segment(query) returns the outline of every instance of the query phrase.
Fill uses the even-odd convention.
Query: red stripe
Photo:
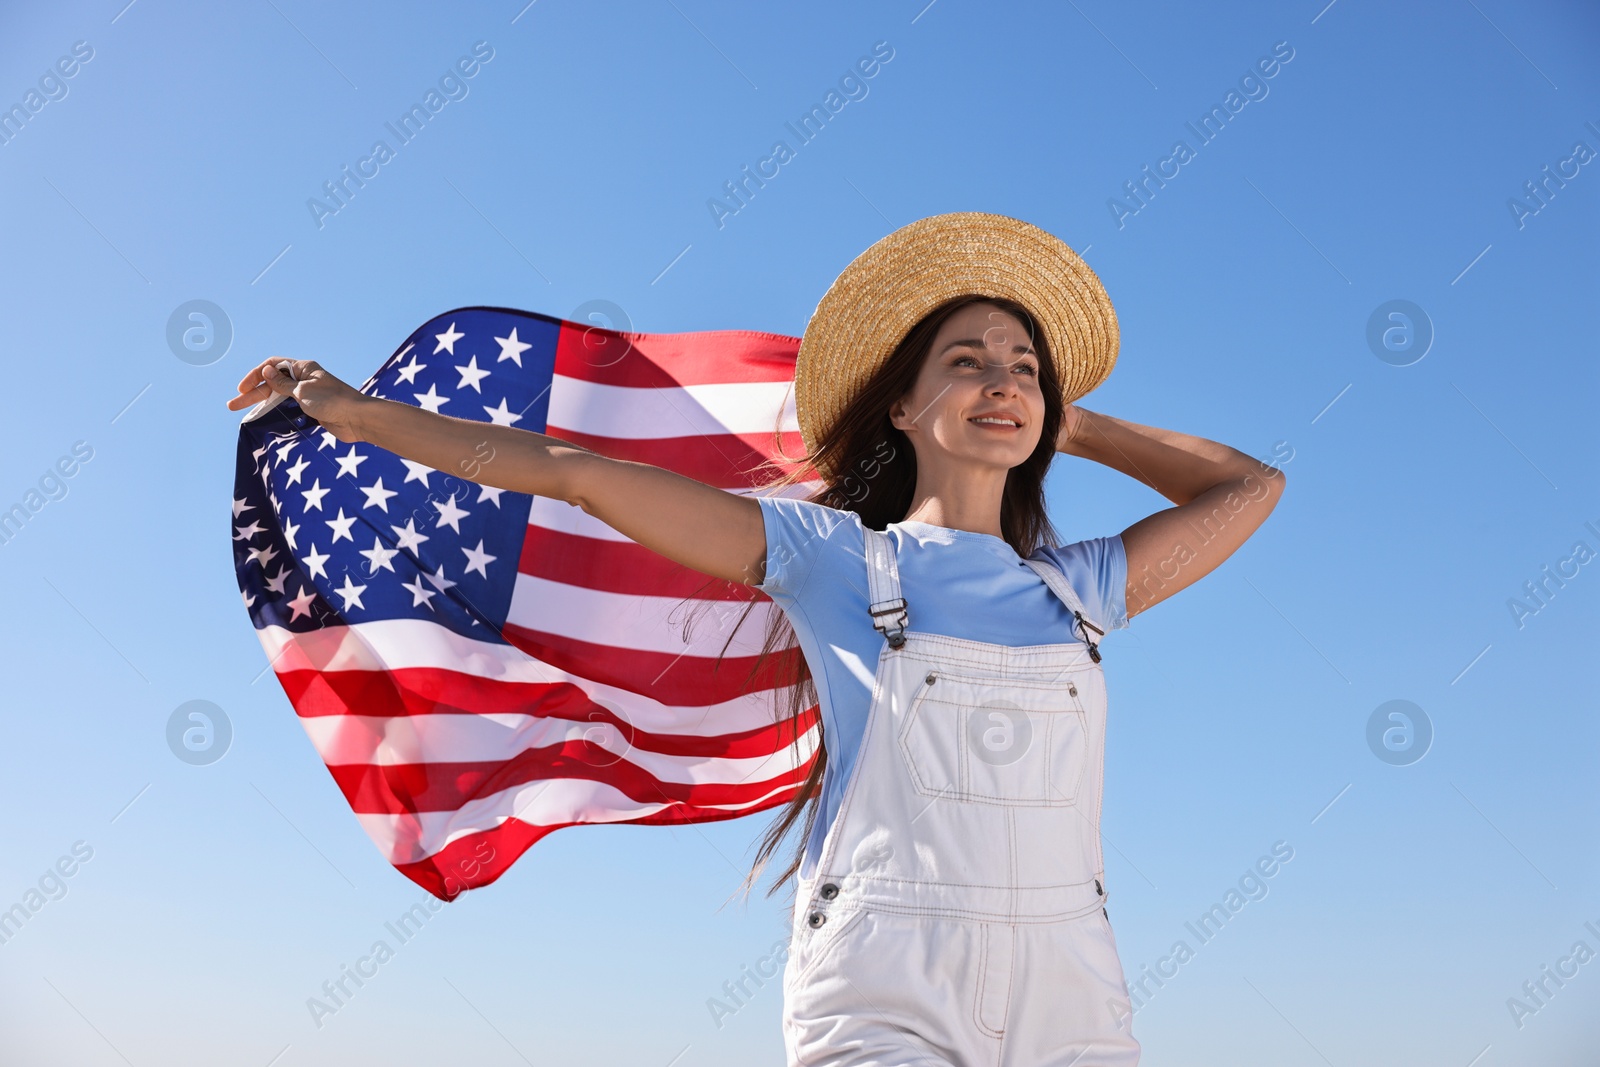
[[[768,656],[768,665],[779,674],[768,674],[765,665],[756,679],[745,680],[758,658],[754,655],[725,657],[719,664],[715,657],[616,648],[507,624],[501,635],[512,645],[569,674],[644,695],[671,706],[698,706],[725,702],[772,685],[771,677],[792,678],[802,653],[797,645],[775,651]]]
[[[582,688],[569,682],[536,683],[511,682],[438,668],[404,668],[376,671],[354,670],[335,671],[291,670],[276,675],[298,716],[305,718],[341,715],[407,716],[425,714],[523,714],[580,721],[611,721],[621,729],[626,725],[615,719],[610,709],[592,700]],[[748,731],[723,734],[650,734],[649,749],[692,755],[712,754],[717,744],[727,745],[748,735]],[[671,749],[667,737],[677,738],[684,748]],[[697,702],[683,705],[687,717],[699,706]],[[710,748],[695,748],[703,740]]]
[[[777,785],[798,785],[810,771],[810,762],[771,777],[742,783],[685,783],[661,780],[636,764],[583,740],[527,749],[506,760],[482,762],[333,766],[328,769],[355,812],[390,815],[458,810],[466,804],[530,782],[580,779],[604,783],[637,802],[726,806],[753,804]]]
[[[574,443],[613,459],[638,462],[664,468],[719,488],[758,488],[802,465],[777,459],[779,445],[788,456],[801,456],[804,451],[803,439],[797,431],[785,431],[775,436],[771,433],[723,434],[705,434],[649,439],[631,439],[589,434],[572,429],[548,426],[545,435]],[[774,457],[772,465],[766,463],[768,456]]]
[[[554,373],[599,384],[639,387],[655,387],[742,382],[790,382],[793,378],[800,339],[784,335],[732,330],[663,334],[621,333],[564,321],[558,335]]]
[[[518,564],[520,574],[604,592],[725,602],[770,601],[769,596],[753,587],[723,579],[717,579],[673,561],[637,543],[606,540],[529,525]],[[759,609],[752,609],[753,619],[744,625],[765,625]]]
[[[449,901],[462,892],[493,884],[525,852],[545,836],[559,829],[575,825],[604,825],[571,822],[548,825],[533,825],[511,817],[496,828],[461,836],[425,860],[395,865],[398,871],[438,898]],[[671,825],[729,820],[788,804],[797,790],[784,790],[764,803],[747,809],[732,811],[698,808],[691,805],[677,805],[622,825]]]

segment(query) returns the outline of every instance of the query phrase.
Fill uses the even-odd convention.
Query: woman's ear
[[[906,418],[906,411],[905,398],[901,397],[892,402],[888,410],[890,425],[904,432],[909,428]]]

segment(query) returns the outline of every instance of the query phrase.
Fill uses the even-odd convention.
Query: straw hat
[[[809,320],[796,358],[795,395],[797,418],[808,453],[915,324],[943,302],[967,294],[1011,298],[1030,310],[1038,321],[1056,365],[1064,402],[1072,403],[1102,384],[1113,368],[1119,348],[1119,326],[1110,300],[1095,272],[1064,242],[1032,224],[1007,216],[978,212],[959,212],[923,218],[885,236],[855,258],[832,283]],[[836,472],[820,469],[830,481]]]

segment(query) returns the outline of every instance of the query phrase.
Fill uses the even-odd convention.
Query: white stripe
[[[357,813],[358,820],[391,863],[397,865],[421,861],[441,850],[455,839],[497,827],[512,816],[524,823],[545,826],[573,822],[602,823],[634,820],[668,808],[670,804],[635,800],[608,784],[586,779],[552,779],[515,786],[473,802],[454,812],[429,812],[400,814]],[[743,805],[698,805],[736,811],[759,806],[762,800],[793,787],[775,784],[760,797]]]
[[[272,625],[256,632],[277,674],[307,670],[323,672],[395,670],[413,668],[448,670],[505,683],[569,683],[582,690],[589,699],[615,712],[637,728],[651,733],[708,736],[758,729],[773,723],[773,699],[780,691],[769,689],[706,705],[670,705],[626,689],[603,684],[559,669],[512,646],[474,640],[425,620],[385,620],[297,633]]]
[[[752,609],[746,601],[703,600],[601,591],[518,573],[508,611],[507,624],[629,652],[640,651],[714,658],[758,655],[762,648],[768,614],[779,609],[769,601],[756,603]],[[689,629],[689,640],[683,640],[683,629]]]
[[[798,430],[791,382],[739,382],[645,388],[599,384],[556,374],[551,384],[547,426],[588,434],[625,439],[648,439],[717,434],[751,434]]]
[[[594,754],[591,764],[600,770],[624,760],[662,783],[735,785],[761,780],[795,769],[791,735],[783,734],[779,750],[756,757],[683,756],[650,751],[631,743],[624,731],[604,721],[575,721],[509,713],[476,715],[442,714],[385,717],[371,716],[320,716],[300,720],[327,766],[394,765],[455,762],[505,762],[530,749],[586,740],[604,750],[607,755]],[[810,757],[817,732],[814,724],[800,739],[801,761]]]
[[[634,543],[631,539],[583,510],[560,499],[538,496],[533,499],[529,517],[529,525],[558,532],[615,542]],[[789,497],[805,497],[817,491],[824,483],[819,478],[797,483],[771,495]],[[744,487],[737,487],[724,490],[742,495],[760,495],[763,490]]]

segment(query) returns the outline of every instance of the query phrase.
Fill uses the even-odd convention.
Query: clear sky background
[[[1571,957],[1577,942],[1600,954],[1595,648],[1600,606],[1600,499],[1595,438],[1600,161],[1600,24],[1593,4],[1464,0],[1393,4],[821,3],[775,11],[713,0],[339,5],[115,1],[8,6],[0,21],[0,107],[20,103],[80,40],[93,52],[0,150],[8,386],[0,396],[0,509],[22,501],[75,445],[93,453],[0,551],[0,601],[5,604],[0,908],[22,900],[63,856],[74,873],[0,950],[0,1061],[32,1065],[585,1064],[696,1067],[782,1063],[776,978],[719,1027],[706,1004],[787,933],[782,896],[729,902],[769,816],[690,828],[590,827],[553,834],[495,884],[444,908],[319,1029],[305,1003],[425,894],[386,863],[354,819],[270,673],[235,586],[227,524],[238,416],[222,406],[244,369],[271,354],[313,359],[358,384],[430,316],[466,304],[504,305],[567,317],[588,301],[610,301],[638,331],[749,328],[798,335],[835,274],[879,236],[927,214],[981,209],[1029,219],[1083,252],[1115,301],[1123,336],[1117,370],[1084,407],[1279,457],[1290,487],[1267,525],[1222,568],[1105,641],[1110,710],[1104,821],[1110,913],[1130,981],[1185,939],[1195,951],[1134,1016],[1148,1065],[1581,1065],[1600,1047],[1600,957]],[[1168,503],[1109,468],[1062,457],[1049,483],[1053,517],[1069,540],[1115,533]],[[317,221],[307,206],[481,40],[494,58],[336,214]],[[191,767],[167,749],[166,720],[190,699],[224,708],[234,737],[220,762]],[[196,298],[222,307],[234,334],[225,357],[194,366],[167,345],[168,316]],[[1368,744],[1368,720],[1395,699],[1413,703],[1433,733],[1423,758],[1397,766]],[[880,41],[894,55],[809,145],[785,130]],[[1279,841],[1294,855],[1207,945],[1185,930]],[[795,157],[720,227],[706,203],[782,138]],[[1142,204],[1107,205],[1183,139],[1194,154]],[[1369,344],[1369,321],[1400,299],[1427,348]],[[1187,127],[1233,92],[1249,100],[1209,144]],[[1523,991],[1546,966],[1578,971],[1536,1002]],[[1240,87],[1275,46],[1293,58]]]

